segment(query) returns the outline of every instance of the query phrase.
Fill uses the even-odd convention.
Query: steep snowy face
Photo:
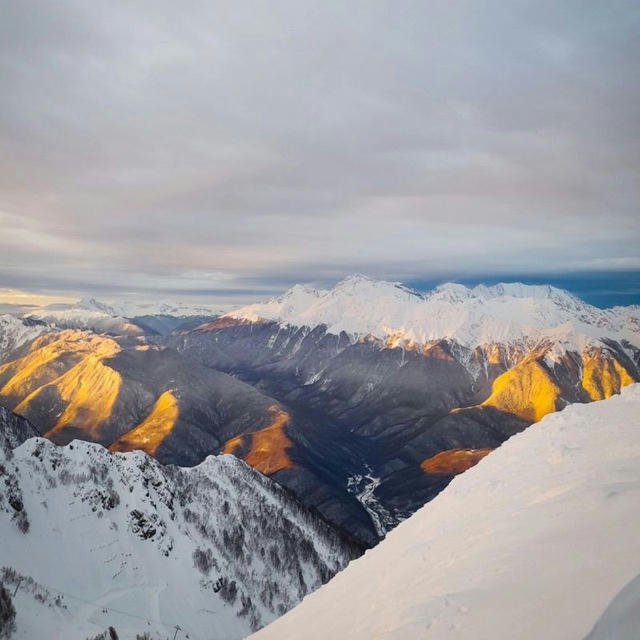
[[[254,636],[258,640],[303,637],[307,640],[333,638],[404,640],[423,638],[464,640],[468,638],[578,640],[588,637],[636,639],[638,590],[636,576],[640,575],[640,536],[636,535],[640,506],[640,384],[634,384],[610,399],[585,405],[576,404],[548,416],[520,434],[514,436],[468,471],[456,477],[441,494],[390,533],[387,538],[288,614]]]
[[[19,347],[23,344],[35,338],[47,329],[44,325],[29,323],[10,315],[0,315],[0,362],[11,352]]]
[[[393,337],[394,342],[422,344],[435,340],[450,339],[471,348],[481,345],[525,341],[532,343],[547,339],[579,351],[606,338],[618,341],[626,340],[640,347],[637,315],[622,308],[603,310],[589,305],[566,291],[549,286],[512,283],[470,288],[452,283],[442,285],[423,296],[397,283],[371,280],[363,276],[350,276],[328,291],[296,286],[279,298],[237,309],[227,316],[256,322],[261,319],[275,321],[283,325],[310,326],[325,325],[330,333],[338,334],[343,331],[357,338],[370,335],[383,340]]]
[[[16,640],[49,637],[85,640],[113,625],[121,638],[131,638],[146,631],[154,638],[172,636],[176,623],[190,639],[241,638],[286,611],[340,570],[360,552],[325,523],[305,509],[284,490],[231,455],[211,457],[192,469],[161,465],[141,452],[116,455],[97,445],[75,441],[62,449],[41,438],[32,438],[13,451],[0,450],[0,579],[13,593],[17,616]]]

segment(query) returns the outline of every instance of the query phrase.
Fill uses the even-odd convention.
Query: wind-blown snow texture
[[[586,636],[619,591],[640,573],[640,384],[625,388],[621,395],[587,405],[572,405],[513,437],[469,471],[456,478],[439,496],[390,533],[385,540],[284,617],[255,635],[256,640],[291,638],[349,638],[353,640],[432,638],[436,639],[581,640]],[[627,592],[600,625],[616,622],[614,628],[623,631],[625,623],[619,616],[630,596]],[[621,634],[606,637],[627,640],[638,637]]]
[[[10,435],[0,445],[0,579],[12,592],[22,578],[14,602],[17,612],[15,640],[42,638],[86,639],[113,625],[124,640],[148,630],[155,639],[172,635],[175,623],[193,640],[240,638],[281,614],[344,567],[359,551],[274,483],[229,454],[209,458],[195,468],[164,467],[141,452],[114,454],[94,444],[76,441],[63,448],[39,438],[31,438],[12,451],[8,446],[33,434],[26,421],[6,412],[0,414],[0,427]]]
[[[479,285],[473,288],[453,283],[444,284],[424,295],[397,283],[371,280],[358,274],[347,278],[330,290],[320,290],[297,284],[282,296],[262,303],[245,306],[229,313],[229,317],[255,321],[262,319],[276,321],[284,325],[309,326],[325,325],[330,333],[338,334],[343,331],[354,336],[373,336],[380,339],[394,338],[396,342],[406,341],[419,344],[441,339],[452,339],[465,346],[472,347],[484,344],[550,339],[563,346],[581,351],[588,345],[603,338],[620,341],[626,339],[637,345],[640,325],[640,309],[632,307],[601,309],[591,306],[568,292],[548,285],[500,284],[493,286]]]

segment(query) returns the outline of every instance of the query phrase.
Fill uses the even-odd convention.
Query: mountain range
[[[49,325],[65,329],[85,329],[117,335],[167,334],[176,329],[194,327],[220,314],[210,307],[192,305],[179,302],[167,302],[123,301],[108,303],[99,301],[94,298],[84,298],[73,304],[54,304],[30,312],[25,316],[28,321]]]
[[[328,290],[298,285],[278,297],[215,317],[152,315],[144,322],[95,301],[84,301],[56,316],[1,319],[0,403],[29,419],[44,436],[61,445],[80,437],[122,452],[140,449],[164,463],[195,466],[212,453],[232,453],[293,492],[300,499],[363,544],[372,545],[438,493],[458,474],[476,463],[512,435],[565,405],[607,398],[640,378],[640,307],[595,308],[559,288],[514,283],[470,288],[448,283],[422,295],[398,283],[377,281],[355,274]],[[122,323],[102,328],[91,319],[97,314]],[[154,310],[183,313],[181,306]],[[162,330],[152,324],[169,317]]]

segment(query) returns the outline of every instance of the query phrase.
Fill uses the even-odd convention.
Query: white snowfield
[[[283,617],[253,636],[257,640],[305,640],[333,638],[403,640],[432,638],[438,640],[583,640],[602,617],[591,639],[637,640],[640,629],[631,625],[640,605],[638,580],[620,595],[620,591],[640,574],[640,383],[607,400],[584,405],[573,404],[513,437],[475,467],[456,478],[439,496],[393,530],[386,539]]]
[[[399,283],[376,281],[360,275],[348,276],[331,290],[318,290],[308,286],[296,285],[280,297],[234,310],[226,316],[252,321],[269,320],[285,325],[313,327],[324,324],[329,332],[337,334],[343,331],[357,337],[370,335],[383,340],[393,336],[396,341],[406,340],[418,344],[440,339],[452,339],[471,348],[484,344],[548,340],[580,351],[603,338],[628,341],[640,347],[640,306],[600,309],[588,304],[566,291],[546,285],[500,284],[493,286],[480,285],[472,288],[452,283],[444,284],[424,295],[411,290]]]

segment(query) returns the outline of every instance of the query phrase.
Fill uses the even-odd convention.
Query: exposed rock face
[[[30,438],[39,436],[39,433],[32,424],[20,416],[11,412],[5,408],[0,406],[0,450],[4,451],[5,455],[10,451],[17,447]]]

